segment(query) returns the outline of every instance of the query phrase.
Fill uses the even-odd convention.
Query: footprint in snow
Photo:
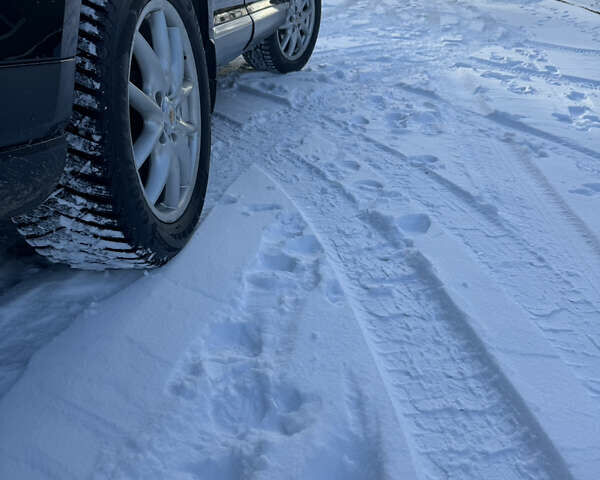
[[[331,285],[331,297],[337,294],[333,281],[334,275],[325,276],[320,270],[328,265],[322,261],[323,249],[300,215],[279,212],[275,221],[265,229],[257,256],[243,274],[239,295],[211,318],[203,319],[204,332],[182,357],[166,387],[174,406],[163,419],[150,426],[146,436],[132,442],[125,455],[143,456],[145,461],[137,478],[165,478],[165,475],[143,475],[142,472],[174,472],[185,478],[254,478],[257,472],[266,469],[269,443],[283,441],[311,427],[320,415],[322,399],[295,384],[293,379],[281,375],[274,360],[293,346],[297,334],[295,322],[302,318],[302,305],[309,292],[321,284]],[[176,453],[176,466],[162,464],[163,455],[156,455],[155,445]],[[284,302],[295,294],[296,302]],[[255,211],[266,211],[259,204]],[[181,436],[182,428],[188,432]]]
[[[510,82],[508,86],[508,90],[514,93],[521,95],[533,95],[537,93],[537,90],[530,85],[524,85],[517,82]]]
[[[600,116],[596,115],[589,107],[578,105],[568,106],[568,114],[558,113],[553,113],[552,116],[561,122],[573,125],[573,126],[579,130],[587,131],[593,128],[600,128]]]
[[[330,266],[326,263],[319,264],[319,271],[321,278],[321,287],[328,301],[334,305],[341,305],[345,300],[345,295],[341,285],[336,277],[334,272]]]
[[[250,272],[245,275],[245,279],[248,284],[260,290],[271,291],[275,290],[281,287],[282,279],[272,273],[268,272],[260,271]]]
[[[379,480],[387,477],[386,472],[385,459],[382,455],[381,445],[383,441],[380,430],[380,419],[376,410],[368,407],[370,400],[367,393],[360,388],[361,380],[351,372],[347,372],[346,377],[345,388],[340,389],[340,395],[343,399],[346,407],[345,416],[346,421],[340,422],[336,431],[334,441],[322,443],[310,459],[304,472],[302,478],[331,478],[349,480]]]
[[[259,254],[259,261],[262,267],[268,270],[276,271],[293,272],[296,267],[298,262],[295,258],[284,253],[275,251],[271,253],[263,252]]]
[[[282,209],[281,205],[273,203],[267,203],[263,204],[251,204],[245,207],[243,213],[246,215],[250,215],[254,213],[267,212],[271,212],[276,210],[280,210]]]
[[[361,115],[356,115],[351,118],[351,124],[355,127],[360,127],[358,128],[364,127],[370,124],[370,121],[365,117]]]
[[[387,121],[389,127],[394,130],[406,129],[409,116],[409,114],[405,112],[396,111],[392,112],[386,114],[385,117]]]
[[[592,196],[600,194],[600,183],[587,183],[582,185],[582,187],[568,191],[571,193],[586,196]]]
[[[424,165],[430,166],[439,163],[439,158],[435,156],[431,155],[417,155],[408,157],[408,160],[413,166]]]
[[[260,355],[263,350],[263,343],[262,332],[259,324],[251,322],[228,319],[222,322],[216,323],[211,326],[210,331],[206,338],[205,342],[210,345],[212,350],[238,357],[254,358]],[[202,370],[196,369],[191,374],[195,372],[202,375]]]
[[[239,438],[251,431],[263,430],[286,436],[292,436],[309,427],[315,420],[315,416],[320,409],[321,400],[319,396],[303,392],[281,377],[273,377],[271,368],[266,368],[261,359],[263,344],[260,332],[252,330],[253,326],[242,322],[230,320],[219,325],[213,325],[201,348],[188,353],[175,378],[170,382],[169,392],[202,415],[205,423],[210,421],[223,433]]]
[[[334,277],[325,281],[324,286],[326,298],[327,298],[329,302],[335,305],[339,305],[343,303],[345,298],[345,295],[339,282]]]
[[[373,191],[378,191],[383,189],[384,185],[380,182],[376,180],[368,179],[363,180],[355,181],[354,186],[362,190]]]
[[[581,101],[587,98],[585,94],[580,92],[575,91],[571,91],[567,96],[568,99],[575,101]]]
[[[319,254],[323,251],[322,247],[317,238],[313,235],[309,234],[292,238],[286,241],[284,248],[287,252],[289,252],[301,255],[306,255],[311,256]]]
[[[361,166],[359,165],[361,164],[356,161],[352,160],[346,160],[341,162],[341,164],[344,169],[355,172],[359,170],[360,170]]]
[[[331,162],[327,162],[324,166],[323,164],[323,170],[325,170],[328,175],[333,179],[340,181],[344,178],[344,174],[335,163]]]
[[[409,120],[409,124],[417,124],[422,133],[429,136],[437,135],[443,132],[441,124],[441,116],[439,112],[435,110],[426,110],[422,111],[417,111],[412,113]]]
[[[383,111],[386,107],[387,103],[384,97],[380,95],[371,95],[369,98],[370,102],[378,109]]]
[[[279,379],[274,379],[265,371],[253,364],[240,364],[228,371],[227,379],[219,372],[218,376],[212,379],[211,384],[218,386],[211,396],[220,399],[213,403],[212,416],[220,428],[236,436],[243,435],[254,428],[273,432],[286,436],[292,436],[308,428],[314,421],[314,415],[320,406],[320,399],[316,396],[303,393],[292,385]]]

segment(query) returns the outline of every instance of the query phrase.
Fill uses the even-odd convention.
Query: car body
[[[0,104],[0,217],[9,217],[23,213],[40,203],[52,192],[64,168],[67,148],[65,129],[71,114],[74,83],[75,60],[82,0],[3,0],[0,10],[0,86],[3,93]],[[226,64],[269,36],[285,21],[290,2],[279,0],[194,0],[194,6],[203,35],[213,104],[215,95],[217,69]],[[103,0],[88,0],[93,4],[101,4]]]
[[[3,92],[0,104],[0,217],[14,215],[41,202],[52,191],[65,163],[66,143],[63,132],[71,113],[80,0],[61,0],[41,2],[30,0],[3,0],[0,10],[0,86]]]

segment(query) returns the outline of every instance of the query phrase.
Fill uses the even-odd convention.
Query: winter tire
[[[245,59],[254,69],[286,73],[300,70],[306,65],[312,54],[318,37],[321,17],[321,0],[291,0],[286,23],[279,28],[277,32],[244,54]]]
[[[181,250],[193,233],[203,206],[208,177],[210,150],[210,98],[206,59],[200,28],[191,0],[83,0],[80,23],[73,116],[68,131],[69,150],[66,169],[56,190],[44,204],[30,213],[14,219],[20,233],[41,254],[54,261],[85,269],[128,268],[147,268],[163,264]]]

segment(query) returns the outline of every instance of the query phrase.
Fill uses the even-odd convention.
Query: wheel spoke
[[[171,57],[172,61],[171,66],[171,87],[174,94],[180,90],[184,80],[184,55],[182,38],[180,28],[169,28],[168,30],[171,48]]]
[[[185,187],[190,187],[193,173],[192,171],[193,159],[191,159],[191,150],[190,150],[187,137],[183,137],[177,141],[175,145],[175,149],[180,166],[181,181],[181,185]]]
[[[152,120],[159,122],[162,116],[162,112],[159,106],[155,102],[153,98],[146,94],[131,82],[130,81],[128,86],[130,106],[135,110],[146,120]]]
[[[281,41],[281,46],[282,50],[286,51],[292,37],[293,32],[294,31],[290,29],[288,30],[287,30],[283,41]]]
[[[181,119],[177,120],[176,129],[179,133],[189,136],[196,134],[199,130],[197,126],[191,123],[185,121]]]
[[[292,36],[289,48],[289,55],[292,56],[294,55],[298,41],[298,34],[297,30],[293,30]]]
[[[179,204],[181,197],[181,188],[182,178],[180,166],[180,162],[177,151],[173,147],[170,150],[170,160],[168,176],[165,187],[165,195],[163,203],[168,207],[175,209]]]
[[[165,75],[169,76],[171,65],[171,51],[170,38],[167,26],[165,14],[163,10],[158,10],[150,15],[150,27],[154,49],[159,58],[162,69]]]
[[[146,40],[138,31],[134,37],[133,54],[137,61],[142,73],[144,89],[147,93],[156,89],[165,91],[166,83],[164,72],[159,57]]]
[[[166,185],[170,170],[171,157],[170,153],[167,149],[163,148],[158,151],[153,152],[151,160],[148,178],[145,188],[147,199],[153,205],[155,205]]]
[[[153,152],[163,131],[163,127],[161,123],[146,122],[143,130],[133,146],[134,160],[136,168],[139,170]]]
[[[309,8],[301,13],[300,16],[300,21],[303,23],[308,24],[311,18],[312,12],[312,8]]]

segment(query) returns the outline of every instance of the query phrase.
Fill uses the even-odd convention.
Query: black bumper
[[[53,138],[0,152],[0,209],[0,218],[17,215],[37,206],[45,200],[53,191],[64,169],[67,145],[64,134]]]
[[[24,212],[40,203],[53,191],[64,168],[66,157],[66,145],[64,131],[71,115],[74,83],[75,58],[78,34],[81,0],[0,0],[0,90],[3,94],[0,98],[0,218],[11,216]]]
[[[68,59],[59,61],[30,64],[25,64],[6,66],[0,66],[0,86],[3,93],[0,103],[0,149],[23,144],[56,136],[57,132],[65,127],[71,113],[73,97],[75,59]]]
[[[75,59],[69,59],[60,61],[21,65],[0,66],[0,88],[6,93],[0,101],[3,105],[0,109],[0,218],[19,214],[39,204],[53,191],[64,168],[66,157],[66,146],[64,130],[70,118],[73,98]]]

